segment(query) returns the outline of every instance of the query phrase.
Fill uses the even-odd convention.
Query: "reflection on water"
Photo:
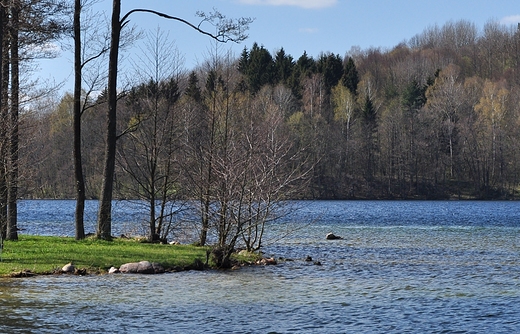
[[[371,207],[386,221],[369,223],[359,207],[352,208],[356,215],[338,204],[346,202],[331,202],[327,210],[315,224],[299,229],[289,238],[270,244],[265,252],[291,259],[276,266],[246,268],[236,271],[184,272],[153,276],[114,275],[81,277],[52,276],[0,281],[0,332],[18,333],[27,332],[83,332],[276,333],[508,333],[520,332],[520,227],[510,217],[514,203],[508,204],[500,211],[503,217],[496,217],[496,211],[481,214],[484,219],[501,219],[499,223],[480,223],[474,214],[477,209],[468,210],[470,217],[459,212],[450,225],[445,220],[454,212],[441,211],[445,203],[441,202],[437,208],[417,209],[415,216],[429,223],[401,219],[402,208],[394,212],[395,225],[389,224],[392,216],[388,211]],[[336,241],[323,240],[324,235],[332,231],[346,239]],[[303,260],[308,256],[321,262],[321,267]],[[281,230],[297,228],[288,223],[275,227]],[[434,212],[443,212],[438,222]],[[360,202],[364,206],[371,202]]]

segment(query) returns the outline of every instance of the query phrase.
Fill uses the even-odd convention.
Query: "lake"
[[[520,202],[454,201],[304,201],[292,203],[300,209],[269,228],[265,254],[288,259],[276,266],[252,267],[231,271],[184,272],[150,276],[126,275],[109,275],[81,277],[64,275],[0,280],[0,332],[13,333],[97,332],[232,333],[512,333],[520,331]],[[49,235],[74,235],[73,221],[74,201],[21,201],[19,219],[23,233]],[[135,228],[144,217],[143,213],[129,202],[117,202],[114,208],[114,235]],[[87,204],[86,232],[94,232],[97,201]],[[328,232],[342,236],[343,240],[324,240]],[[291,232],[285,239],[277,238],[287,231]],[[308,256],[322,264],[305,261]]]

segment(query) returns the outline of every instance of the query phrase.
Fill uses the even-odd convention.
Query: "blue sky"
[[[487,21],[494,20],[508,25],[520,23],[520,2],[515,0],[358,0],[147,0],[122,0],[122,14],[133,8],[154,9],[198,23],[198,18],[194,15],[198,11],[210,12],[215,8],[230,18],[251,17],[256,20],[250,26],[248,39],[240,44],[225,44],[222,48],[231,50],[238,57],[244,47],[250,48],[255,41],[272,52],[282,48],[296,59],[305,51],[312,57],[318,57],[321,52],[331,52],[342,56],[352,48],[357,46],[364,50],[370,47],[391,48],[399,43],[407,40],[430,26],[443,24],[450,21],[467,20],[475,24],[481,30]],[[144,30],[155,30],[159,26],[161,30],[169,32],[170,39],[174,41],[178,49],[185,58],[185,67],[190,69],[201,63],[207,58],[212,44],[211,40],[178,22],[165,20],[149,14],[140,13],[131,15],[131,22]],[[58,81],[66,80],[64,91],[72,91],[72,54],[64,51],[59,59],[42,61],[40,76]],[[98,10],[104,10],[109,18],[112,0],[102,0],[97,5]]]

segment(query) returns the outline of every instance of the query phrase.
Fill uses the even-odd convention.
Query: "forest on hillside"
[[[152,35],[146,64],[140,64],[143,79],[119,94],[115,198],[195,198],[218,187],[220,194],[270,187],[269,197],[283,187],[283,198],[330,199],[443,199],[450,198],[517,199],[520,174],[520,27],[510,27],[491,21],[481,28],[466,20],[429,27],[409,40],[390,49],[372,48],[364,50],[352,48],[343,56],[324,52],[317,59],[304,54],[297,56],[286,54],[283,47],[273,53],[256,43],[237,57],[217,50],[198,68],[187,70],[180,68],[167,40],[159,33]],[[27,104],[21,116],[20,131],[19,196],[25,198],[74,198],[72,95],[67,94],[54,104]],[[88,198],[98,198],[103,176],[104,137],[106,93],[89,99],[82,119],[84,172]]]

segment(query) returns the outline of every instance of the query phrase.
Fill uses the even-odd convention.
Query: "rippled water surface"
[[[301,210],[272,228],[266,253],[289,259],[276,266],[246,268],[238,271],[184,272],[152,276],[114,275],[80,277],[54,276],[10,280],[0,279],[0,332],[84,332],[277,333],[520,333],[520,202],[357,202],[341,201],[304,203]],[[29,231],[43,234],[32,220],[25,218],[24,227]],[[70,224],[55,216],[53,232],[68,235],[57,227]],[[328,231],[343,236],[343,240],[328,241],[323,238]],[[293,232],[289,237],[277,241],[276,235],[289,230]],[[308,255],[322,264],[304,261]],[[125,224],[132,219],[121,219]],[[47,206],[39,203],[40,210]]]

